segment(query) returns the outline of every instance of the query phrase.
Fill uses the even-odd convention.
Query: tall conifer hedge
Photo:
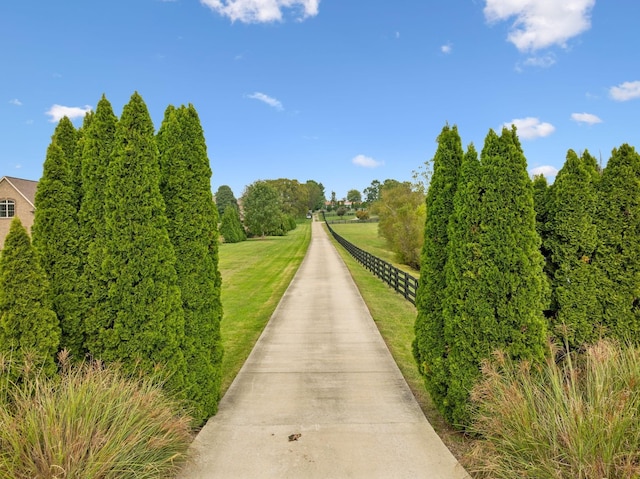
[[[108,361],[119,361],[126,369],[153,372],[158,364],[170,375],[168,385],[176,391],[182,391],[185,384],[186,363],[182,349],[184,342],[184,317],[175,268],[176,257],[167,230],[167,220],[164,201],[160,192],[160,169],[153,125],[146,106],[138,93],[134,93],[124,109],[115,131],[115,142],[107,173],[105,192],[105,236],[102,274],[106,284],[106,297],[96,305],[96,314],[89,316],[87,345],[92,356]]]
[[[628,143],[614,149],[598,185],[599,193],[596,223],[600,240],[594,258],[594,264],[598,270],[599,296],[606,334],[622,340],[638,344],[640,340],[640,255],[640,155]]]
[[[549,208],[550,231],[545,243],[546,248],[550,251],[554,274],[552,286],[555,309],[551,326],[556,337],[571,348],[576,349],[597,339],[598,331],[597,325],[600,321],[598,314],[598,287],[595,268],[592,263],[598,239],[595,218],[597,199],[590,168],[573,150],[569,150],[564,166],[559,172],[554,183]]]
[[[105,216],[105,190],[107,182],[107,172],[111,159],[114,142],[117,119],[108,100],[103,94],[94,113],[85,117],[81,146],[83,196],[79,213],[80,248],[84,261],[81,279],[81,288],[83,295],[82,314],[87,324],[92,325],[92,337],[99,333],[95,326],[97,320],[96,316],[102,309],[98,306],[107,300],[107,282],[102,270],[106,241]],[[93,340],[88,338],[89,343]]]
[[[413,345],[414,355],[421,373],[425,378],[427,388],[434,402],[441,408],[447,393],[448,373],[446,363],[446,345],[444,336],[443,305],[446,286],[445,268],[449,241],[448,230],[449,223],[454,207],[454,196],[456,192],[462,159],[464,154],[457,128],[446,125],[438,137],[438,146],[433,161],[433,173],[426,199],[426,216],[424,232],[424,242],[421,254],[419,291],[417,292],[416,305],[418,313],[415,324],[415,339]]]
[[[39,182],[35,198],[35,214],[32,229],[33,246],[37,252],[41,264],[48,278],[50,289],[50,298],[54,310],[59,318],[62,330],[61,346],[68,349],[74,356],[83,356],[84,330],[83,319],[80,308],[81,298],[79,287],[79,278],[83,259],[79,253],[77,195],[71,173],[70,162],[74,161],[74,149],[70,145],[77,137],[69,120],[65,117],[58,125],[47,150],[42,177]]]
[[[161,191],[165,200],[168,217],[168,231],[178,259],[176,266],[178,284],[181,290],[185,325],[184,354],[189,367],[185,380],[186,396],[193,403],[195,419],[203,422],[216,412],[220,391],[222,348],[220,337],[220,322],[222,317],[221,290],[221,278],[218,268],[218,220],[217,209],[212,196],[210,182],[211,174],[204,136],[196,109],[192,106],[176,108],[170,106],[167,110],[157,137],[161,161]]]
[[[458,233],[452,233],[450,255],[456,258],[448,268],[448,278],[445,321],[445,332],[448,349],[449,384],[445,403],[445,415],[452,423],[463,427],[469,425],[471,412],[468,405],[470,390],[479,378],[481,361],[499,349],[516,358],[540,360],[544,355],[546,340],[546,329],[543,314],[545,287],[540,241],[536,228],[532,185],[527,173],[525,159],[514,129],[503,129],[501,137],[491,130],[485,140],[479,172],[465,171],[462,178],[466,180],[471,175],[471,183],[458,187],[458,194],[471,196],[457,199],[455,215]],[[473,170],[470,164],[464,169]]]
[[[55,357],[58,351],[60,338],[60,328],[58,319],[51,305],[49,286],[45,271],[41,267],[36,253],[32,246],[28,235],[17,216],[12,221],[0,258],[0,351],[15,361],[19,366],[28,354],[36,367],[42,366],[42,371],[49,376],[56,372]],[[12,372],[12,379],[18,379],[19,372]]]

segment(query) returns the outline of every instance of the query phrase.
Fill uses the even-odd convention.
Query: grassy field
[[[254,239],[239,243],[220,245],[220,257],[219,266],[223,280],[221,297],[224,310],[224,314],[221,326],[221,333],[224,350],[223,365],[222,394],[226,391],[242,366],[276,307],[303,259],[311,237],[310,221],[300,225],[286,236]]]
[[[359,248],[371,254],[392,264],[397,268],[410,274],[415,278],[419,278],[420,272],[408,266],[398,263],[394,252],[389,249],[384,238],[378,235],[378,223],[364,223],[355,222],[343,224],[331,224],[331,228],[338,234]]]

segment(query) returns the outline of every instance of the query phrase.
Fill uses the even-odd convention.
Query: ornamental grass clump
[[[640,477],[640,349],[632,347],[622,347],[610,341],[602,341],[588,347],[583,354],[570,354],[556,361],[554,353],[539,367],[526,362],[517,363],[498,353],[492,362],[484,362],[483,379],[473,390],[472,399],[476,409],[474,430],[482,437],[470,459],[480,477],[500,478],[609,479]]]
[[[157,380],[127,376],[113,366],[106,367],[97,361],[70,367],[65,360],[61,374],[53,379],[37,375],[28,376],[20,383],[4,389],[6,399],[0,403],[0,479],[54,479],[165,478],[174,477],[186,459],[188,447],[192,440],[191,420],[183,411],[179,403],[166,395]]]

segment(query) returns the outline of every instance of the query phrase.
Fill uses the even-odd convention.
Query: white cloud
[[[640,97],[640,81],[635,81],[631,82],[625,82],[617,86],[611,87],[609,91],[610,95],[614,100],[621,101],[625,101],[633,99]]]
[[[207,6],[216,12],[231,19],[232,22],[239,21],[246,23],[265,23],[278,21],[282,21],[283,9],[293,9],[301,12],[302,14],[299,20],[303,20],[317,15],[320,0],[200,0],[202,4]]]
[[[50,122],[57,122],[65,116],[72,120],[76,118],[81,118],[85,116],[85,114],[92,110],[91,106],[87,105],[83,108],[79,107],[70,107],[54,104],[45,114],[51,116]]]
[[[449,43],[442,45],[440,48],[442,53],[446,54],[450,54],[452,51],[452,47],[451,43]]]
[[[378,161],[370,157],[360,154],[352,159],[352,163],[355,165],[367,168],[376,168],[383,165],[385,162]]]
[[[256,92],[246,97],[258,100],[281,111],[284,109],[280,101],[265,94],[258,92]]]
[[[590,14],[596,0],[486,0],[486,5],[484,9],[485,18],[490,22],[504,21],[515,17],[507,39],[521,51],[534,51],[555,45],[566,46],[566,41],[584,32],[590,28]]]
[[[548,68],[552,66],[552,65],[556,63],[556,57],[553,53],[549,53],[542,56],[529,57],[524,61],[524,65],[529,66],[543,68]]]
[[[533,168],[529,172],[533,176],[539,175],[543,175],[547,178],[554,177],[558,174],[558,169],[552,166],[548,165],[545,165]]]
[[[547,136],[555,131],[555,127],[549,123],[541,122],[538,118],[530,117],[526,117],[528,118],[516,119],[502,125],[505,127],[510,128],[512,124],[516,126],[518,136],[523,139],[533,139]]]
[[[15,98],[11,100],[10,99],[9,103],[16,106],[22,106],[22,102],[16,98]]]
[[[396,31],[395,34],[396,39],[399,39],[400,37],[400,32],[398,31]]]
[[[603,122],[598,116],[592,114],[586,113],[574,113],[571,115],[571,119],[579,123],[586,123],[591,125]]]

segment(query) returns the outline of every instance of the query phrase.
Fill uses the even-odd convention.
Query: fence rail
[[[342,245],[356,260],[375,275],[381,279],[414,305],[416,300],[416,294],[418,287],[418,279],[399,269],[387,262],[359,248],[348,241],[334,231],[325,219],[325,223],[331,233],[338,243]]]

